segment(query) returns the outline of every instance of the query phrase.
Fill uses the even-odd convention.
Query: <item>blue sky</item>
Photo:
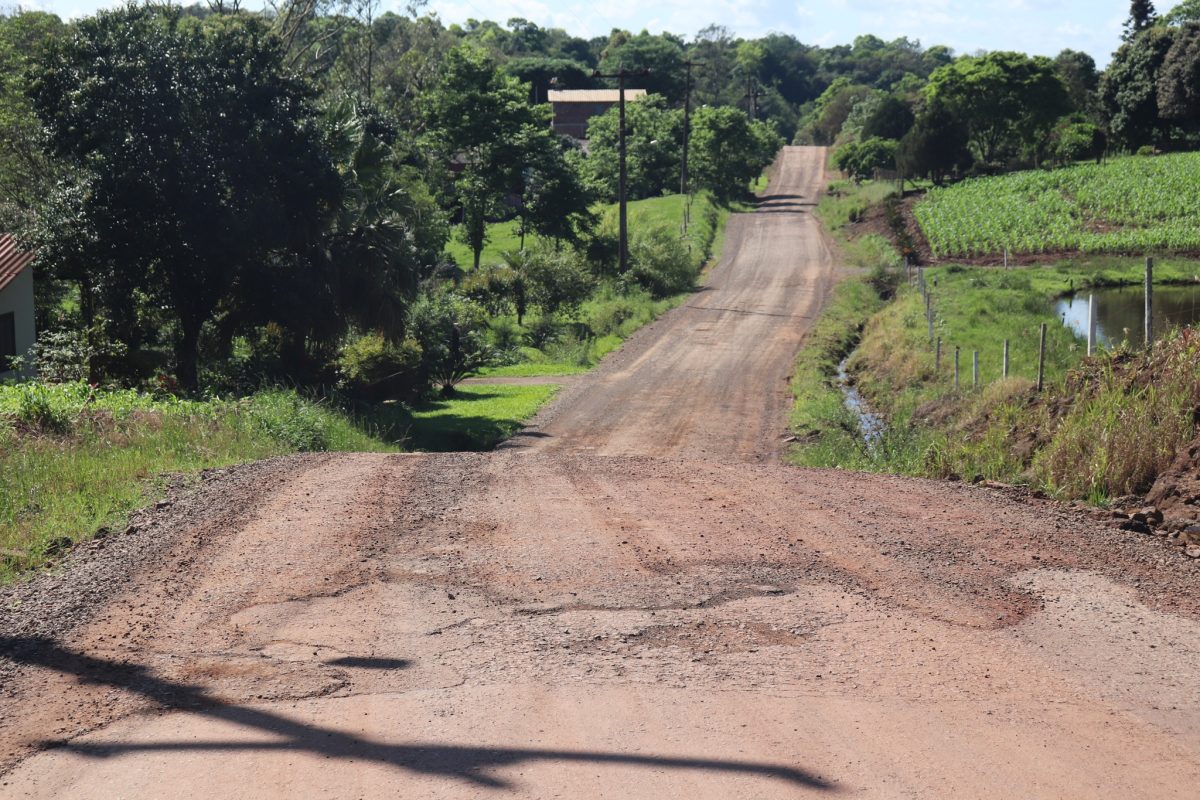
[[[827,45],[851,42],[857,36],[869,32],[887,39],[903,36],[919,39],[923,44],[946,44],[961,53],[1008,49],[1052,56],[1067,47],[1091,53],[1103,67],[1120,40],[1121,26],[1130,8],[1128,0],[601,0],[433,0],[428,7],[448,23],[472,18],[502,21],[519,15],[547,27],[561,27],[578,36],[605,35],[614,27],[655,32],[666,30],[690,37],[712,21],[746,37],[775,31],[793,34],[806,43]],[[70,17],[88,13],[98,7],[116,3],[91,0],[36,0],[28,5]],[[1177,4],[1178,0],[1156,3],[1161,14]],[[384,5],[402,11],[402,0],[384,0]],[[255,0],[247,0],[247,8],[258,4]]]

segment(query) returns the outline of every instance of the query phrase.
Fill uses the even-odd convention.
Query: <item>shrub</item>
[[[328,449],[330,443],[329,416],[316,404],[304,400],[294,392],[278,390],[257,393],[250,401],[249,416],[264,432],[293,449],[302,452],[322,451]]]
[[[422,352],[420,345],[414,339],[407,339],[399,343],[390,342],[381,333],[373,332],[352,337],[343,344],[336,362],[341,388],[354,395],[377,399],[385,397],[413,396],[420,383]]]
[[[692,289],[697,273],[697,269],[684,241],[672,230],[662,227],[655,227],[636,233],[630,244],[629,253],[630,264],[626,279],[644,288],[657,298],[668,297]]]
[[[55,394],[46,386],[39,383],[25,383],[18,388],[18,404],[16,416],[19,421],[45,432],[54,433],[65,433],[71,428],[71,411],[65,403],[56,402]]]
[[[443,395],[453,394],[454,386],[473,373],[493,363],[496,357],[495,350],[488,344],[486,315],[481,307],[458,295],[444,293],[423,296],[411,307],[409,323],[411,334],[420,346],[422,371],[429,381],[440,387]]]
[[[581,303],[591,294],[595,287],[595,281],[584,260],[574,250],[545,245],[528,252],[524,260],[524,273],[527,278],[530,298],[546,317],[561,314],[572,316],[577,312]]]

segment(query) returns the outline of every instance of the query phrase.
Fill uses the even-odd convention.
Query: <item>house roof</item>
[[[6,288],[29,264],[35,257],[34,253],[21,250],[18,246],[16,240],[11,234],[0,235],[0,290]]]
[[[619,103],[619,89],[602,89],[600,90],[550,90],[547,95],[549,103]],[[625,89],[626,102],[639,100],[647,95],[646,89]]]

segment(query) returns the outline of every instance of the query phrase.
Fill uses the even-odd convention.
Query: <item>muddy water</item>
[[[854,414],[863,438],[868,448],[873,448],[880,440],[885,432],[886,424],[882,417],[870,411],[861,395],[850,380],[847,368],[847,359],[843,359],[838,368],[838,383],[842,390],[845,406]]]
[[[1087,337],[1088,296],[1093,294],[1097,303],[1097,341],[1101,346],[1110,347],[1127,340],[1131,344],[1141,344],[1143,340],[1144,308],[1144,295],[1141,287],[1123,287],[1080,292],[1072,296],[1061,298],[1055,302],[1055,312],[1064,324],[1082,338]],[[1153,302],[1153,326],[1155,334],[1160,336],[1172,328],[1193,324],[1200,319],[1200,285],[1155,287]]]

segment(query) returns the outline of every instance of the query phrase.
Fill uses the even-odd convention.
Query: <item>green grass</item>
[[[427,402],[416,406],[411,414],[411,427],[407,432],[406,443],[413,449],[423,451],[441,451],[488,450],[514,433],[545,403],[553,397],[559,387],[552,385],[459,385],[454,397]]]
[[[1194,189],[1200,181],[1200,153],[1183,153],[1159,157],[1124,157],[1101,164],[1083,164],[1061,169],[1032,171],[968,180],[956,185],[931,190],[913,211],[935,254],[940,257],[979,256],[1002,253],[1006,248],[1015,254],[1076,251],[1084,253],[1136,253],[1200,250],[1200,195]]]
[[[628,223],[633,234],[639,226],[677,229],[681,227],[684,209],[684,196],[676,194],[633,201],[627,204]],[[688,235],[689,241],[700,251],[711,250],[719,254],[715,248],[714,237],[723,228],[725,219],[731,209],[717,207],[707,194],[700,193],[692,198],[692,225]],[[502,263],[504,253],[519,250],[520,238],[517,232],[518,221],[512,220],[488,225],[488,241],[481,254],[481,264]],[[446,251],[463,269],[470,269],[473,263],[471,250],[454,235],[446,246]],[[596,206],[601,225],[616,230],[618,210],[616,203]],[[735,204],[732,211],[747,210],[746,206]],[[533,241],[529,236],[527,245]]]
[[[867,212],[870,207],[878,204],[897,191],[894,183],[868,181],[858,184],[848,180],[837,180],[830,183],[826,193],[818,203],[817,214],[826,227],[835,233],[850,223],[859,221]]]
[[[20,573],[53,562],[54,543],[65,536],[73,542],[86,541],[102,528],[121,528],[130,512],[160,497],[168,474],[193,474],[201,470],[303,451],[486,450],[509,436],[557,391],[557,386],[462,386],[454,397],[407,408],[395,404],[349,411],[284,390],[265,391],[241,400],[184,400],[123,390],[97,392],[82,384],[0,384],[0,584]]]
[[[50,385],[0,385],[0,551],[0,582],[46,561],[50,544],[66,536],[75,542],[91,538],[101,527],[119,527],[130,512],[161,494],[163,474],[185,473],[304,450],[396,450],[395,446],[374,437],[354,419],[326,405],[302,399],[293,392],[268,391],[240,401],[194,401],[155,397],[131,391],[93,392],[83,384]]]
[[[588,372],[589,366],[563,362],[531,362],[494,367],[490,367],[480,371],[479,376],[493,378],[512,377],[570,376]]]

